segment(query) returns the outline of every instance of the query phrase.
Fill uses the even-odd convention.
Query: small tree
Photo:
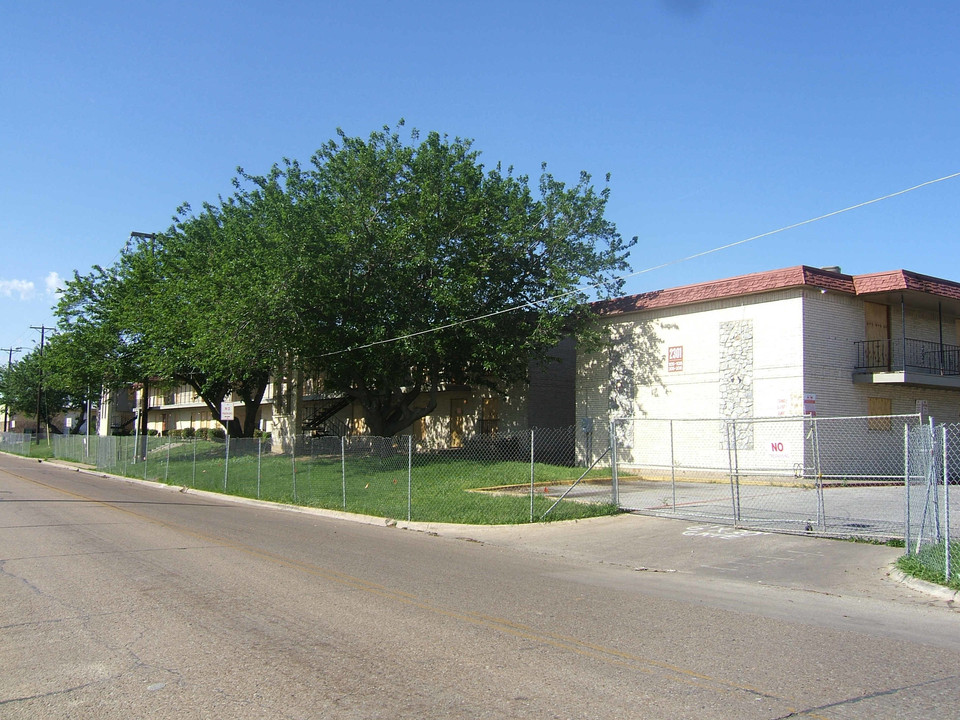
[[[40,423],[51,433],[62,434],[62,429],[54,423],[55,416],[68,410],[82,406],[82,403],[61,388],[44,370],[46,359],[38,348],[23,356],[20,360],[9,367],[0,368],[0,401],[12,411],[39,418]]]

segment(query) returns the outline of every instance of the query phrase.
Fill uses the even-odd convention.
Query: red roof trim
[[[647,310],[673,307],[734,297],[739,297],[792,288],[809,287],[854,295],[862,295],[902,290],[911,290],[960,300],[960,283],[950,281],[902,270],[854,276],[807,266],[797,266],[789,268],[768,271],[719,280],[627,296],[594,303],[593,308],[598,314],[607,316]]]
[[[861,275],[853,277],[857,295],[896,291],[915,291],[953,299],[960,299],[960,283],[924,275],[903,270]]]
[[[671,307],[732,297],[742,296],[796,287],[811,286],[854,294],[855,290],[852,276],[805,266],[798,266],[790,268],[769,271],[634,295],[594,303],[595,311],[603,315],[614,315],[629,312]]]

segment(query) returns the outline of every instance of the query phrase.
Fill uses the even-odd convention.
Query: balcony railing
[[[875,372],[896,371],[906,371],[937,375],[951,376],[960,375],[960,346],[943,344],[907,338],[907,339],[861,341],[855,343],[857,355],[856,369]]]

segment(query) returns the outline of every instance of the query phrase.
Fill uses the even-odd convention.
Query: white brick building
[[[923,412],[945,422],[957,422],[960,410],[960,284],[902,270],[866,275],[845,275],[838,270],[800,266],[620,298],[594,305],[599,316],[619,342],[606,352],[578,355],[576,420],[606,424],[613,418],[714,419],[774,418],[816,413],[817,417],[883,416]],[[739,452],[769,453],[778,441],[789,450],[782,462],[802,462],[802,424],[786,425],[753,426],[772,437],[738,438]],[[704,454],[726,454],[717,422],[700,440]],[[875,433],[894,430],[879,417],[870,426]],[[642,445],[638,438],[624,438],[627,444]]]

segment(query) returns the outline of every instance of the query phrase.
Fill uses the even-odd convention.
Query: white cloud
[[[11,297],[18,294],[21,300],[28,300],[35,296],[35,287],[33,281],[17,280],[0,280],[0,296]]]
[[[64,286],[64,281],[58,273],[52,270],[45,279],[45,282],[47,293],[52,295],[59,294],[62,290]]]

